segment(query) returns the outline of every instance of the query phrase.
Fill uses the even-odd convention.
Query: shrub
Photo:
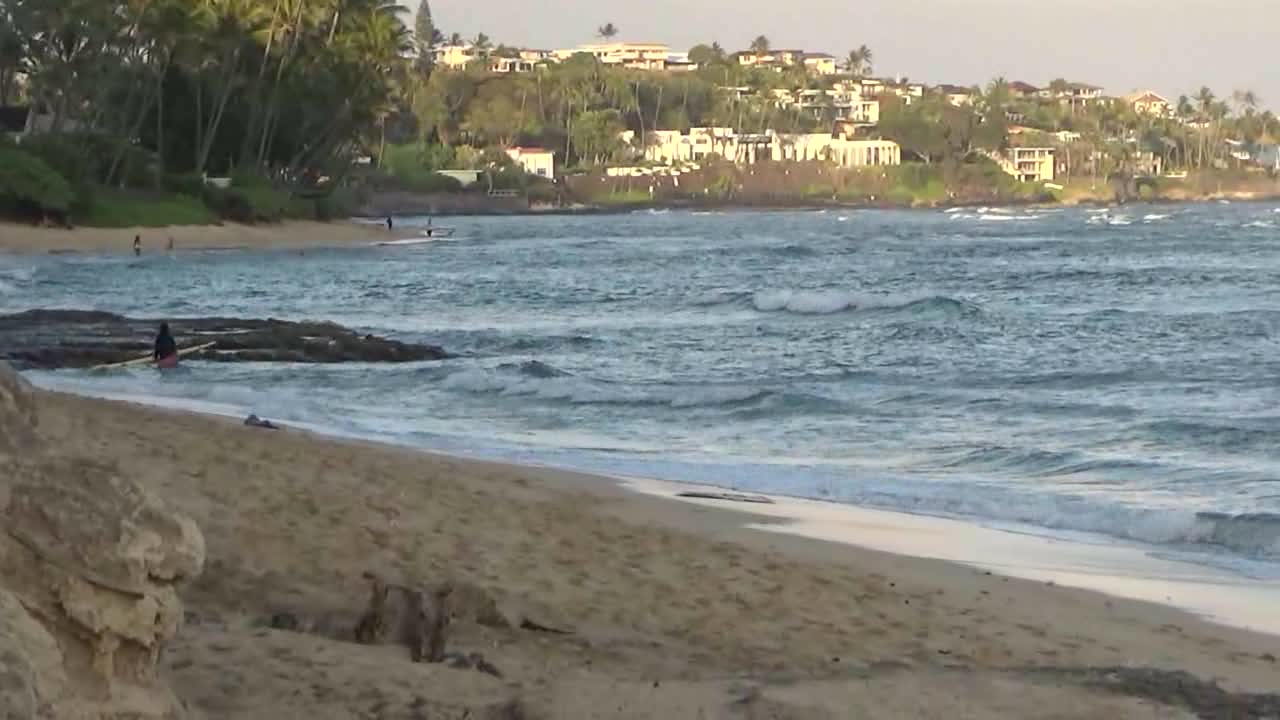
[[[427,193],[432,192],[459,192],[463,189],[461,182],[454,178],[434,172],[425,173],[406,182],[409,188],[415,191]]]
[[[206,183],[202,175],[195,173],[185,173],[183,174],[167,174],[163,179],[163,188],[167,191],[181,194],[196,198],[203,198]]]
[[[29,206],[41,212],[65,213],[69,211],[74,197],[73,189],[66,179],[40,158],[25,151],[9,146],[0,146],[0,197],[5,197],[13,204],[20,206]]]
[[[344,187],[339,187],[332,190],[327,194],[315,198],[315,215],[318,220],[325,221],[350,217],[354,214],[359,204],[359,199],[353,191]]]
[[[134,226],[157,227],[172,225],[196,225],[211,224],[217,220],[201,200],[183,194],[123,192],[99,187],[93,191],[88,211],[77,215],[77,221],[82,224],[100,227],[130,227]]]

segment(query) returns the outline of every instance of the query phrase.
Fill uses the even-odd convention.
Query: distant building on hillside
[[[673,52],[667,55],[665,66],[665,70],[669,72],[691,72],[698,69],[698,64],[690,60],[688,52],[678,53]]]
[[[1068,83],[1066,89],[1056,93],[1056,97],[1062,104],[1067,105],[1073,109],[1081,109],[1104,100],[1102,88],[1085,83]]]
[[[691,128],[687,134],[676,131],[656,131],[650,134],[644,152],[647,160],[668,165],[677,165],[701,162],[714,154],[736,164],[749,165],[765,161],[789,162],[814,161],[830,162],[842,167],[896,165],[901,163],[901,149],[895,142],[884,140],[854,140],[828,133],[794,134],[780,134],[771,130],[764,133],[738,133],[731,128]]]
[[[749,67],[762,67],[777,70],[781,70],[788,67],[803,66],[819,74],[829,75],[838,72],[835,57],[822,53],[807,53],[801,50],[791,49],[777,49],[763,52],[743,51],[735,53],[731,56],[739,65]]]
[[[1055,150],[1050,147],[1012,147],[1001,153],[990,153],[989,155],[1001,168],[1006,173],[1024,182],[1047,182],[1055,179]]]
[[[827,90],[813,88],[796,91],[783,88],[773,89],[770,94],[775,104],[781,108],[800,110],[822,122],[833,122],[844,121],[867,125],[878,124],[880,117],[880,100],[864,98],[859,85],[836,82]],[[724,88],[724,90],[746,90],[750,94],[750,88]]]
[[[1169,100],[1150,90],[1136,93],[1125,98],[1126,101],[1136,113],[1149,115],[1157,117],[1165,117],[1169,116],[1173,107]]]
[[[967,87],[955,85],[943,84],[936,87],[936,89],[943,97],[946,102],[955,107],[962,107],[972,105],[974,100],[975,93],[973,89]]]
[[[1042,90],[1039,88],[1022,81],[1009,82],[1009,91],[1011,96],[1018,99],[1029,99],[1041,96]]]
[[[667,63],[671,52],[668,45],[657,43],[612,42],[614,43],[587,44],[571,49],[562,49],[553,51],[552,55],[555,59],[563,61],[579,54],[590,54],[603,64],[641,70],[662,71],[667,69]]]
[[[550,150],[538,147],[525,147],[517,146],[506,149],[507,155],[528,174],[551,180],[555,179],[554,153]]]
[[[468,43],[457,45],[443,45],[435,47],[432,51],[435,65],[452,69],[462,69],[481,56],[475,50],[474,46]]]
[[[804,65],[809,71],[819,75],[833,75],[839,73],[835,57],[831,55],[823,53],[806,53],[803,57],[803,61]]]

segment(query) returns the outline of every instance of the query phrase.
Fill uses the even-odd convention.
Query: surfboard
[[[152,355],[132,360],[95,366],[89,370],[104,370],[122,368],[153,363],[154,359]],[[178,351],[177,355],[181,357],[214,347],[217,341],[208,343],[183,349]]]

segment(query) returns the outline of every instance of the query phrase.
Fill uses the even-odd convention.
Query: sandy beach
[[[268,225],[246,225],[227,223],[220,225],[153,228],[78,228],[70,230],[0,222],[0,252],[25,253],[110,252],[130,253],[134,236],[141,236],[144,254],[165,252],[169,237],[173,239],[176,250],[253,248],[258,249],[298,249],[348,246],[419,237],[418,230],[387,230],[382,224],[354,221],[338,221],[327,223],[308,221],[290,221]]]
[[[227,419],[37,390],[39,432],[56,452],[101,458],[195,519],[204,534],[208,557],[203,574],[182,592],[187,621],[162,658],[167,679],[192,712],[209,718],[478,718],[1109,718],[1254,717],[1276,699],[1246,695],[1280,689],[1279,638],[1205,622],[1178,610],[932,559],[915,558],[754,527],[788,521],[634,492],[606,479],[555,470],[473,461],[286,430],[258,430]],[[455,617],[448,649],[479,654],[498,675],[437,663],[411,663],[407,647],[357,645],[350,640],[369,593],[365,572],[411,587],[446,581],[492,595],[507,615],[533,622],[499,627]],[[878,519],[863,524],[868,535],[924,532]]]

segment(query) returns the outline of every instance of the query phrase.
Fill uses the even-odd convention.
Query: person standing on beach
[[[172,236],[169,236],[167,242],[167,251],[171,254],[174,250],[175,244]]]
[[[176,366],[178,361],[177,345],[171,333],[167,322],[162,322],[155,340],[153,354],[153,358],[159,368],[171,368]]]
[[[140,235],[135,235],[133,243],[133,250],[136,257],[140,256],[141,252],[141,244]]]
[[[393,220],[389,215],[386,219],[386,224],[388,231],[392,231],[393,227]]]

